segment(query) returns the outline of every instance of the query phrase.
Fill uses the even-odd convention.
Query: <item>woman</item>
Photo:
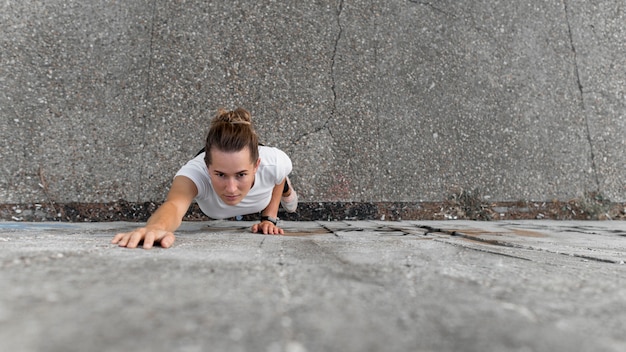
[[[258,145],[258,138],[252,124],[250,113],[244,109],[240,108],[233,111],[220,110],[211,123],[204,150],[180,169],[174,179],[166,200],[149,219],[146,226],[127,233],[118,233],[111,242],[129,248],[136,248],[143,240],[143,248],[151,248],[155,242],[165,248],[170,247],[175,241],[174,231],[180,226],[183,217],[194,199],[205,214],[213,219],[221,219],[241,215],[261,212],[261,222],[252,226],[252,232],[267,234],[284,234],[284,230],[277,226],[279,204],[289,212],[295,212],[297,207],[297,196],[287,177],[292,168],[291,159],[280,149]]]

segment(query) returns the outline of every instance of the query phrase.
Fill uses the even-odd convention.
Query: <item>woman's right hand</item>
[[[147,225],[130,232],[116,234],[110,243],[117,244],[122,247],[135,248],[143,241],[143,248],[146,249],[152,248],[155,243],[160,244],[161,247],[166,248],[171,247],[175,240],[174,231],[180,226],[182,219],[194,198],[198,193],[197,188],[192,180],[184,176],[177,176],[174,179],[166,200],[155,212],[148,220]]]
[[[130,232],[116,234],[110,243],[117,244],[122,247],[131,248],[136,248],[143,240],[143,249],[151,249],[155,243],[159,243],[161,247],[166,248],[170,247],[174,243],[175,239],[173,232],[157,229],[153,229],[146,227],[142,227]]]

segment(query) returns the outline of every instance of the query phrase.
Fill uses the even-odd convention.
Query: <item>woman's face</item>
[[[237,204],[243,200],[253,186],[256,172],[260,163],[260,159],[252,164],[249,148],[246,147],[240,151],[234,152],[225,152],[212,148],[211,151],[211,157],[212,163],[208,167],[209,173],[213,187],[220,198],[227,204],[233,206]]]

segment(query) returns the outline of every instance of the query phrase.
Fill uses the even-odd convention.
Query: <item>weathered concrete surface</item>
[[[626,132],[624,0],[495,2],[415,1],[410,0],[246,1],[32,1],[2,1],[0,10],[0,203],[162,201],[175,171],[200,148],[209,118],[218,107],[245,106],[254,113],[263,142],[285,149],[294,160],[293,180],[304,201],[440,201],[459,189],[477,190],[490,200],[566,200],[595,190],[613,201],[626,201]]]
[[[249,233],[247,222],[184,223],[173,249],[131,250],[108,244],[113,233],[138,225],[129,223],[0,223],[0,349],[4,351],[209,351],[546,351],[623,351],[626,347],[624,335],[626,316],[626,252],[623,245],[626,229],[623,222],[385,222],[284,222],[291,236],[265,236]]]
[[[623,1],[597,2],[576,0],[563,2],[567,5],[568,18],[572,35],[572,46],[576,56],[580,95],[586,119],[593,156],[593,166],[596,170],[599,185],[599,189],[614,189],[618,198],[626,198],[626,181],[624,181],[624,173],[626,169],[626,138],[624,134],[626,130],[626,70],[619,69],[626,66],[626,25],[626,17]],[[623,166],[614,168],[613,163]]]

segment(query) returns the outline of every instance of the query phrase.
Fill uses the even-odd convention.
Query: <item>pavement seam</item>
[[[484,253],[492,254],[526,261],[535,262],[535,260],[528,258],[500,252],[496,251],[489,250],[486,248],[480,248],[469,246],[464,245],[460,243],[454,243],[440,239],[435,238],[433,241],[440,243],[448,244],[466,249],[467,249]]]
[[[560,252],[542,248],[538,248],[531,246],[524,246],[504,241],[493,240],[481,238],[478,236],[467,235],[460,231],[452,231],[426,226],[417,226],[420,227],[432,230],[427,233],[441,233],[451,237],[457,237],[476,242],[489,245],[534,251],[537,252],[543,252],[588,260],[601,263],[616,264],[620,265],[624,262],[622,261],[601,258],[582,254]],[[531,260],[526,258],[513,256],[502,253],[485,250],[484,251],[491,253],[503,255],[526,260]],[[482,251],[483,250],[468,246],[464,246],[462,247]],[[445,243],[445,241],[438,241],[435,238],[435,241]],[[462,246],[460,243],[456,245]]]

